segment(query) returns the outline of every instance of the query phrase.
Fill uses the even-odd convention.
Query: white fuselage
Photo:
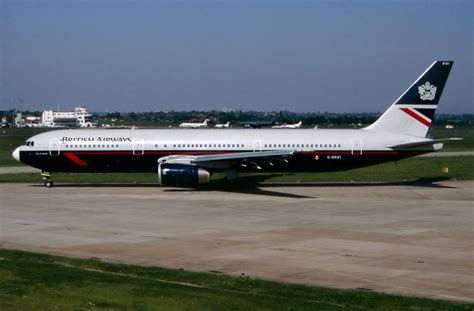
[[[183,150],[200,152],[205,151],[225,150],[234,151],[249,150],[258,151],[279,149],[280,150],[311,151],[323,150],[327,151],[350,150],[355,149],[364,151],[377,150],[392,150],[386,146],[402,142],[419,141],[421,138],[389,133],[383,133],[360,129],[300,129],[293,131],[289,131],[282,129],[228,129],[224,131],[209,129],[194,130],[190,129],[75,129],[73,130],[59,130],[42,133],[31,138],[34,143],[34,147],[22,146],[21,150],[27,149],[48,150],[53,146],[61,151],[107,150],[111,148],[118,148],[122,150],[132,150],[138,145],[145,150],[158,150],[162,151]]]

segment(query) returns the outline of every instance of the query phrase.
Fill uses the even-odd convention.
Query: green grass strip
[[[474,304],[381,294],[356,290],[340,290],[273,282],[244,277],[235,277],[191,272],[180,270],[106,263],[95,260],[84,260],[9,250],[0,250],[0,310],[191,310],[472,310]]]

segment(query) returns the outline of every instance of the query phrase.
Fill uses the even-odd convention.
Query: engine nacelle
[[[158,183],[163,186],[184,187],[191,187],[195,186],[199,184],[208,183],[210,178],[210,173],[204,169],[201,168],[194,165],[183,164],[165,163],[160,163],[158,166]]]

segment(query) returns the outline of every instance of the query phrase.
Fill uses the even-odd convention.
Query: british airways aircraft
[[[209,182],[210,174],[223,171],[229,180],[236,178],[239,172],[324,172],[353,169],[390,161],[394,161],[442,149],[444,141],[456,139],[431,139],[426,136],[453,63],[452,61],[435,61],[421,75],[372,125],[361,129],[297,129],[289,131],[284,129],[229,129],[224,131],[209,129],[74,129],[45,132],[30,138],[12,153],[15,159],[31,166],[41,169],[45,187],[53,187],[51,172],[157,172],[158,184],[165,186],[192,187]]]

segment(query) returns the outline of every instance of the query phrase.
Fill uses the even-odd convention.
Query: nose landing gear
[[[44,186],[47,188],[49,188],[53,187],[54,184],[53,183],[52,177],[50,172],[42,171],[41,175],[44,182]]]

